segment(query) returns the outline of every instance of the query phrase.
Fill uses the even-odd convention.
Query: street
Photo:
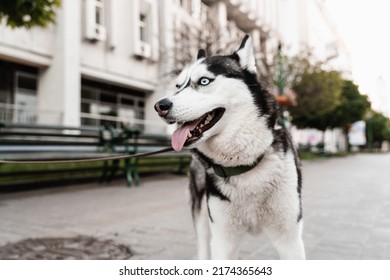
[[[196,249],[195,238],[190,211],[186,177],[166,174],[142,178],[141,187],[127,188],[124,180],[113,181],[110,185],[88,184],[0,195],[0,246],[27,238],[89,236],[101,239],[111,239],[119,243],[129,246],[134,255],[130,259],[196,259]],[[390,259],[390,153],[385,154],[360,154],[339,158],[323,159],[303,162],[303,198],[304,238],[307,259]],[[244,240],[239,256],[240,259],[278,259],[277,253],[265,236],[248,236]]]

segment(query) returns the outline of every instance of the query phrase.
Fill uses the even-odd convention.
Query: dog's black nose
[[[159,116],[164,117],[168,114],[170,109],[171,109],[173,104],[172,103],[169,99],[166,98],[161,100],[154,105],[155,110],[157,111]]]

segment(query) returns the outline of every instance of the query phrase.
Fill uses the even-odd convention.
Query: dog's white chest
[[[233,227],[239,227],[248,231],[256,231],[260,230],[261,225],[264,221],[263,218],[267,215],[264,215],[266,211],[267,188],[264,182],[246,182],[241,184],[225,182],[221,180],[218,185],[223,194],[225,194],[229,199],[229,201],[213,200],[209,201],[211,209],[215,207],[219,209],[218,213],[224,213]]]

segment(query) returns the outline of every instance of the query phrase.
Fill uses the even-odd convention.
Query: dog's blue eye
[[[211,81],[210,79],[204,77],[200,79],[198,83],[199,83],[199,85],[205,86],[209,84]]]

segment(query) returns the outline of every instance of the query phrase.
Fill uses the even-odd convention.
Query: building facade
[[[99,126],[105,124],[135,126],[151,132],[162,133],[167,132],[167,127],[158,118],[153,109],[153,104],[166,94],[170,76],[182,64],[195,55],[198,47],[205,47],[193,42],[213,40],[213,44],[207,45],[212,51],[218,40],[219,50],[225,50],[232,41],[236,48],[245,32],[252,36],[260,73],[266,71],[265,64],[272,63],[272,53],[281,41],[292,52],[299,52],[303,47],[317,47],[321,55],[328,51],[336,58],[341,58],[344,51],[342,44],[321,10],[321,0],[312,1],[304,0],[160,0],[65,0],[58,11],[56,23],[46,29],[34,28],[30,30],[9,28],[0,22],[0,122],[12,122],[70,126]],[[310,30],[315,26],[323,26],[328,32]],[[339,69],[348,71],[348,61]],[[319,16],[313,18],[313,8]]]

